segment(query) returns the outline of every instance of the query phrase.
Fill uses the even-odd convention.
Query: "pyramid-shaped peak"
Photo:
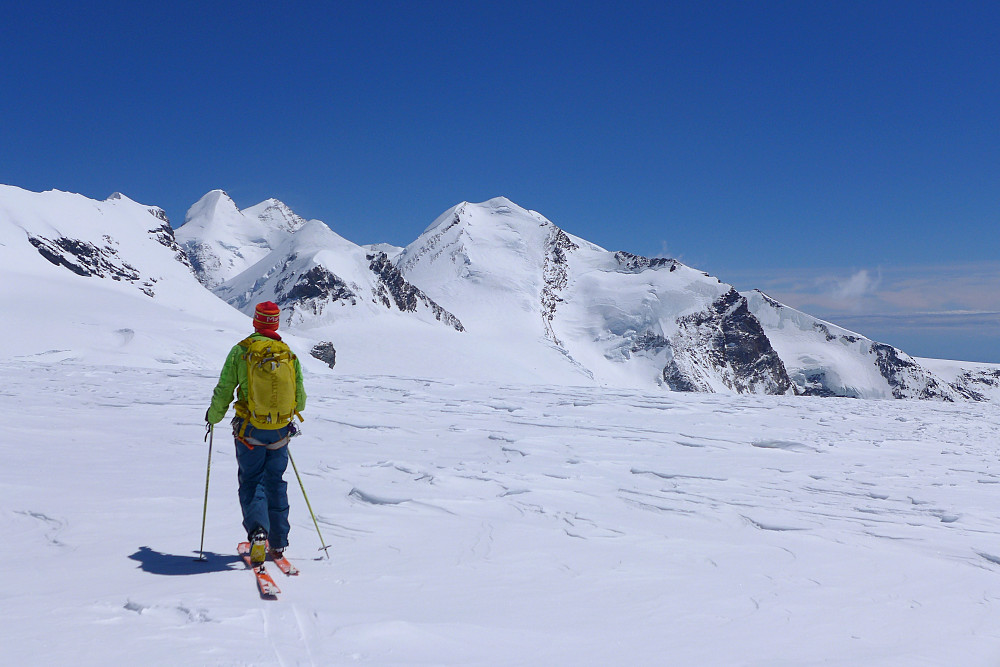
[[[244,214],[252,210],[261,211],[272,209],[290,213],[292,212],[291,208],[286,204],[280,200],[272,197],[264,200],[253,206],[244,209]]]
[[[214,189],[205,194],[196,204],[200,203],[208,205],[215,205],[222,202],[235,206],[235,203],[225,190],[219,189]]]
[[[297,231],[306,223],[305,219],[298,215],[285,203],[275,198],[269,198],[253,206],[246,208],[242,212],[245,216],[259,219],[267,226],[291,232]]]
[[[239,209],[233,200],[224,190],[218,189],[208,192],[203,196],[193,205],[189,209],[185,217],[185,222],[198,218],[209,218],[219,214],[230,215],[239,213]]]

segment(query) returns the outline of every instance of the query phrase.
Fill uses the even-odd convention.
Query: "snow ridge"
[[[307,222],[277,199],[269,199],[241,211],[227,193],[221,190],[213,190],[205,195],[188,210],[184,223],[176,232],[177,239],[186,252],[200,281],[211,289],[232,278],[260,260]]]
[[[802,395],[841,396],[860,398],[912,398],[950,401],[963,400],[985,400],[984,395],[965,383],[947,381],[899,349],[876,341],[828,322],[823,321],[776,301],[758,290],[745,293],[750,310],[756,317],[785,364],[795,392]]]
[[[94,312],[83,304],[100,302],[91,288],[150,299],[152,307],[211,313],[211,319],[246,323],[257,301],[272,300],[282,306],[285,332],[306,337],[309,348],[321,349],[325,364],[359,372],[401,370],[429,377],[465,376],[498,380],[661,388],[679,391],[978,401],[995,399],[1000,392],[996,367],[914,359],[898,349],[789,308],[757,290],[740,294],[730,284],[671,259],[608,251],[562,230],[543,216],[500,197],[478,204],[463,202],[446,211],[406,248],[379,245],[361,246],[344,239],[319,220],[306,221],[274,198],[242,211],[221,189],[209,192],[190,208],[186,224],[174,231],[160,208],[141,205],[118,193],[101,202],[61,192],[35,193],[0,185],[0,245],[5,277],[15,282],[30,274],[31,293],[53,313],[80,312],[79,324],[105,329],[112,340],[131,351],[145,336],[132,322]],[[20,341],[26,350],[72,356],[75,344],[60,340],[60,326],[47,326]],[[171,350],[179,346],[159,330],[150,337]],[[26,310],[11,294],[5,302],[12,310]],[[110,315],[130,308],[108,300]],[[149,352],[143,364],[172,357]],[[227,336],[212,334],[208,349]]]
[[[341,237],[320,221],[309,221],[291,233],[266,256],[250,268],[214,288],[215,293],[241,311],[252,315],[255,304],[264,300],[273,301],[282,308],[284,321],[290,326],[313,329],[331,325],[339,320],[378,317],[394,312],[413,316],[422,321],[441,323],[458,331],[464,330],[459,319],[436,303],[420,290],[407,282],[383,253],[373,253]]]

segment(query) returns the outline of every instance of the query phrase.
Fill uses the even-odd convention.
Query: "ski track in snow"
[[[303,573],[295,579],[273,572],[283,592],[278,601],[261,600],[234,547],[242,539],[233,446],[224,421],[215,433],[205,546],[208,562],[197,564],[206,457],[202,419],[215,374],[2,361],[10,383],[4,405],[21,419],[4,425],[5,465],[0,468],[0,527],[27,567],[8,583],[0,610],[6,664],[207,664],[230,665],[415,664],[1000,665],[1000,460],[1000,408],[990,404],[679,394],[614,389],[506,386],[400,377],[306,377],[310,399],[302,436],[293,442],[293,452],[332,558],[320,560],[319,541],[291,470],[286,474],[292,508],[291,557]]]

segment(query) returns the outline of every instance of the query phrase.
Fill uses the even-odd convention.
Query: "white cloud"
[[[865,298],[874,294],[881,283],[881,276],[872,277],[867,269],[863,269],[856,272],[847,279],[835,280],[829,289],[830,296],[843,303],[843,306],[854,310],[860,307]]]

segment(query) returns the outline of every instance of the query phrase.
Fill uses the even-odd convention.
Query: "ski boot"
[[[267,536],[265,531],[261,528],[257,528],[250,536],[250,558],[252,566],[258,566],[263,564],[266,560],[267,548]]]

